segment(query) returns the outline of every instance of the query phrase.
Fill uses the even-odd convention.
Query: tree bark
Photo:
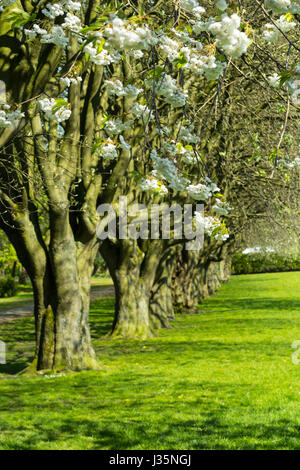
[[[30,368],[38,370],[51,369],[56,370],[69,369],[74,370],[99,368],[92,345],[88,321],[89,311],[90,282],[93,266],[93,262],[98,249],[97,237],[93,237],[86,241],[75,240],[71,230],[68,226],[68,218],[64,217],[64,222],[57,217],[52,232],[52,238],[50,243],[47,247],[42,237],[37,233],[33,223],[25,212],[21,217],[14,220],[17,227],[10,229],[8,225],[4,228],[31,280],[33,288],[34,300],[35,331],[36,341],[35,356]],[[59,230],[55,231],[56,223],[60,224]]]
[[[175,318],[172,295],[172,277],[175,266],[174,260],[174,256],[176,256],[177,248],[173,247],[165,251],[165,252],[161,259],[157,269],[155,281],[151,291],[150,302],[150,318],[151,326],[155,329],[166,328],[170,328],[170,320]]]
[[[176,265],[173,278],[173,294],[174,304],[179,312],[189,312],[191,313],[196,311],[200,300],[200,291],[202,272],[199,268],[200,251],[185,250],[183,247],[177,259]]]
[[[179,254],[174,272],[172,288],[174,305],[179,312],[185,312],[194,313],[198,312],[198,306],[201,301],[214,293],[224,281],[229,279],[230,275],[230,254],[228,248],[228,244],[215,244],[207,241],[201,251],[188,251],[182,248]]]

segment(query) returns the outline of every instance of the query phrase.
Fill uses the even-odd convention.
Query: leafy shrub
[[[300,254],[284,256],[277,253],[267,253],[259,252],[261,253],[237,254],[233,255],[232,262],[232,274],[248,274],[255,273],[278,272],[295,271],[300,270]]]
[[[18,291],[18,283],[16,279],[11,277],[6,277],[8,278],[1,278],[0,281],[0,296],[1,298],[6,297],[11,297],[15,295]]]

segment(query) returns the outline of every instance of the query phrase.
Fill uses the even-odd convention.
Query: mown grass
[[[85,372],[54,377],[44,376],[17,376],[13,374],[24,367],[31,357],[33,346],[33,320],[28,318],[1,325],[0,338],[8,343],[8,363],[0,368],[0,449],[261,449],[300,449],[300,365],[293,365],[291,343],[300,338],[300,297],[299,292],[300,272],[236,276],[214,296],[202,303],[200,314],[177,316],[172,329],[162,331],[157,337],[144,341],[111,340],[103,336],[110,328],[113,310],[113,299],[107,298],[93,302],[91,310],[92,333],[96,350],[102,365],[102,370],[95,372]]]
[[[15,296],[11,297],[4,298],[0,298],[0,317],[1,315],[1,310],[14,308],[16,307],[20,307],[28,304],[31,303],[32,299],[32,291],[31,286],[20,285],[18,293]]]

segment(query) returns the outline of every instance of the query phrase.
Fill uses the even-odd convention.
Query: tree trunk
[[[94,351],[92,346],[89,325],[90,283],[91,259],[93,255],[93,249],[90,254],[87,246],[82,252],[80,246],[77,261],[77,268],[72,277],[67,274],[71,268],[68,257],[60,260],[60,265],[54,277],[51,265],[48,264],[43,278],[32,280],[34,295],[36,334],[36,348],[33,366],[38,370],[48,369],[59,370],[68,369],[72,370],[93,369],[98,367]],[[85,261],[81,258],[85,255]]]
[[[96,236],[84,241],[75,240],[68,223],[68,217],[64,216],[64,223],[59,216],[54,224],[50,245],[46,246],[42,238],[37,235],[32,224],[26,216],[14,222],[19,223],[19,230],[5,230],[17,252],[19,258],[26,269],[33,285],[36,344],[34,360],[30,368],[39,370],[48,369],[58,370],[67,369],[74,370],[98,368],[94,351],[92,347],[88,320],[89,312],[90,281],[95,257],[98,249]]]
[[[151,242],[150,246],[147,250],[143,251],[135,240],[125,239],[127,240],[118,240],[115,244],[107,240],[102,244],[100,251],[108,266],[114,283],[116,296],[115,315],[111,335],[116,337],[137,338],[143,339],[154,335],[151,327],[149,307],[150,294],[160,256],[158,248],[161,241]]]
[[[174,257],[178,251],[177,247],[169,249],[165,252],[161,259],[157,269],[155,281],[151,291],[150,302],[150,319],[151,325],[154,329],[165,328],[170,328],[170,320],[175,318],[172,295],[172,277],[175,266]]]
[[[173,294],[174,304],[177,310],[182,313],[185,312],[193,313],[198,311],[198,306],[200,299],[201,273],[199,269],[199,261],[201,254],[199,251],[185,250],[183,247],[178,257],[173,279]]]

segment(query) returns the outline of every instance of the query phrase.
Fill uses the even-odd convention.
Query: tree
[[[202,102],[204,108],[217,101],[228,69],[246,53],[250,43],[251,30],[235,10],[237,2],[207,2],[207,11],[194,0],[162,2],[133,1],[126,4],[116,1],[89,1],[83,4],[69,0],[45,3],[4,0],[1,15],[0,78],[6,86],[6,100],[0,112],[0,125],[3,130],[0,139],[2,165],[0,175],[1,227],[7,234],[32,281],[35,299],[36,353],[34,364],[38,369],[59,368],[79,369],[97,367],[88,325],[90,278],[99,244],[96,229],[100,218],[96,211],[98,203],[114,204],[120,224],[119,195],[127,196],[130,206],[143,201],[147,207],[158,201],[207,202],[207,215],[195,214],[195,222],[205,227],[208,235],[222,244],[228,237],[226,225],[213,211],[214,206],[225,208],[226,196],[216,197],[217,185],[207,176],[207,166],[201,155],[203,132],[197,121],[193,127],[193,101],[201,89],[207,89],[208,103]],[[163,240],[121,239],[112,237],[101,243],[100,250],[108,265],[116,287],[117,297],[114,330],[116,334],[145,336],[151,333],[150,300],[161,295],[162,287],[155,292],[154,288],[165,269],[166,254],[174,245]],[[281,80],[293,83],[293,70],[290,76],[282,75]],[[160,301],[156,304],[170,308],[170,302]],[[168,313],[162,311],[159,318],[167,318]],[[246,2],[246,11],[254,9]]]

